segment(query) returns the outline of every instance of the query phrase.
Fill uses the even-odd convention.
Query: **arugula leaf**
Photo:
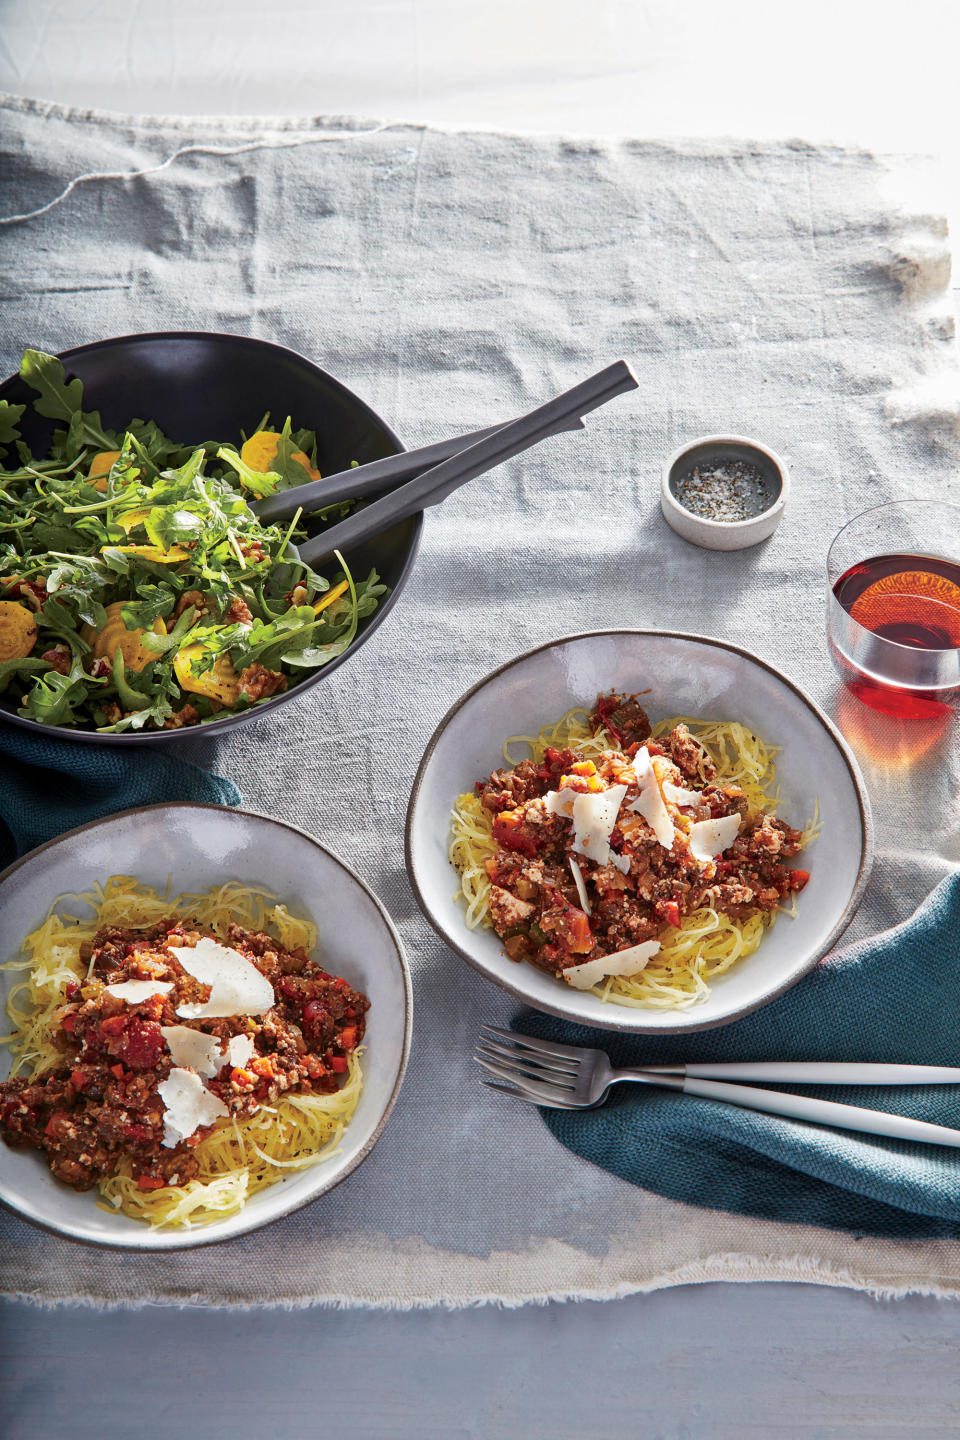
[[[179,649],[181,642],[191,629],[196,613],[195,607],[189,606],[178,619],[172,630],[162,635],[147,629],[140,639],[141,646],[152,653],[158,655]],[[122,614],[125,624],[128,609],[137,607],[124,607]],[[190,637],[191,644],[193,642],[198,632],[191,632]]]
[[[278,476],[272,472],[260,472],[254,470],[244,462],[238,452],[231,446],[220,446],[216,455],[235,470],[245,488],[251,491],[256,498],[261,498],[275,493],[278,488]]]
[[[45,674],[38,676],[18,712],[21,716],[51,725],[63,725],[77,723],[76,708],[87,699],[86,690],[88,683],[102,683],[85,674],[77,660],[65,676],[52,668]]]
[[[28,675],[42,673],[50,668],[50,663],[39,658],[19,658],[0,662],[0,695],[5,691],[11,679],[20,674]]]
[[[121,648],[118,645],[113,657],[111,675],[113,685],[117,692],[122,708],[126,711],[135,711],[149,708],[150,701],[148,696],[130,685],[126,677],[126,669]]]
[[[156,422],[133,419],[127,427],[127,435],[133,438],[140,448],[143,456],[159,470],[178,457],[184,447],[170,440],[160,429]]]
[[[357,619],[364,618],[376,609],[382,596],[388,592],[388,587],[379,582],[380,578],[378,573],[374,567],[370,572],[366,580],[358,584],[356,588]]]
[[[166,618],[172,611],[176,603],[176,594],[171,590],[166,590],[158,585],[142,585],[140,589],[140,600],[126,602],[121,611],[121,617],[125,626],[129,629],[149,629],[159,617]]]
[[[66,382],[64,366],[58,358],[37,350],[27,348],[24,353],[20,371],[21,378],[42,397],[34,405],[39,414],[52,418],[69,420],[75,412],[82,408],[83,386],[79,378]]]
[[[75,542],[75,532],[72,526],[54,521],[39,519],[35,523],[31,540],[36,549],[47,551],[68,550]]]
[[[171,505],[151,509],[144,521],[145,529],[150,540],[164,549],[169,549],[176,543],[196,541],[204,529],[203,519],[184,508]]]
[[[26,408],[26,405],[17,405],[3,399],[0,403],[0,445],[5,446],[14,442],[19,436],[18,423]]]
[[[64,367],[57,357],[29,348],[25,350],[19,376],[41,397],[33,404],[38,413],[46,417],[72,422],[74,415],[82,411],[83,385],[77,376],[67,383]],[[98,413],[92,412],[82,416],[83,433],[88,443],[96,446],[101,451],[115,448],[114,437],[104,432]]]
[[[280,476],[284,483],[279,488],[291,488],[308,482],[310,477],[300,462],[292,458],[295,452],[301,449],[297,444],[291,433],[291,420],[288,416],[280,433],[276,452],[270,464],[270,471]]]

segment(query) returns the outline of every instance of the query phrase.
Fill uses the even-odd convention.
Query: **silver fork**
[[[703,1078],[678,1065],[676,1073],[638,1068],[614,1069],[604,1051],[543,1041],[485,1024],[474,1058],[495,1080],[481,1080],[481,1084],[543,1107],[571,1110],[591,1108],[601,1104],[612,1084],[628,1081],[725,1102],[740,1107],[842,1129],[960,1148],[960,1130],[893,1114],[810,1097]],[[751,1071],[750,1078],[821,1083],[897,1084],[958,1083],[960,1072],[933,1067],[819,1065],[816,1061],[770,1065],[763,1071],[759,1065],[723,1067],[728,1075],[740,1068]],[[927,1081],[918,1078],[924,1071],[930,1075]]]

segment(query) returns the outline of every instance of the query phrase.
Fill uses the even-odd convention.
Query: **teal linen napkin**
[[[714,1101],[625,1084],[614,1087],[602,1108],[579,1112],[542,1109],[542,1117],[558,1139],[577,1154],[643,1188],[697,1206],[872,1235],[919,1238],[960,1237],[960,1151],[826,1128],[728,1106]],[[514,1021],[514,1028],[530,1035],[605,1049],[616,1066],[701,1061],[818,1060],[960,1065],[960,875],[944,879],[907,923],[835,953],[784,995],[744,1019],[714,1030],[670,1038],[617,1036],[526,1011]],[[960,1087],[779,1087],[783,1089],[911,1116],[960,1129]]]
[[[121,810],[171,801],[194,801],[238,805],[242,797],[235,785],[159,748],[94,746],[34,734],[8,725],[0,728],[0,870],[27,851],[72,828]]]

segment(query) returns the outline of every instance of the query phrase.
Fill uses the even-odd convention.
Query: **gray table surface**
[[[878,1302],[861,1294],[797,1285],[711,1285],[675,1289],[616,1302],[405,1313],[317,1310],[287,1312],[150,1310],[135,1312],[51,1311],[13,1303],[0,1309],[0,1428],[6,1440],[129,1440],[174,1435],[182,1428],[207,1440],[232,1440],[266,1421],[277,1440],[348,1434],[360,1440],[498,1440],[503,1437],[597,1440],[636,1436],[644,1440],[740,1440],[776,1436],[780,1440],[819,1440],[868,1434],[875,1440],[940,1440],[960,1432],[960,1304],[927,1299]]]
[[[360,1437],[643,1437],[648,1440],[700,1437],[942,1437],[958,1433],[960,1305],[918,1298],[881,1304],[858,1293],[795,1285],[709,1286],[681,1288],[617,1302],[445,1313],[143,1311],[131,1313],[0,1305],[0,1431],[7,1440],[170,1435],[183,1428],[212,1440],[249,1431],[251,1418],[283,1440],[346,1429]],[[146,10],[115,0],[79,11],[60,0],[0,0],[4,21],[0,87],[17,93],[120,110],[353,112],[530,128],[666,133],[831,134],[905,148],[929,147],[938,133],[954,153],[953,90],[943,80],[955,49],[928,39],[948,23],[947,7],[921,0],[898,25],[866,24],[861,7],[809,6],[804,26],[787,10],[779,22],[792,28],[788,48],[766,3],[737,4],[737,24],[705,0],[668,8],[649,1],[598,0],[587,18],[575,0],[492,5],[481,24],[472,5],[438,6],[426,0],[370,0],[350,6],[283,0],[266,28],[261,10],[242,0],[240,27],[209,64],[201,32],[220,33],[223,5],[201,0],[188,7],[160,0]],[[788,50],[807,74],[802,85],[782,73]],[[716,83],[733,66],[750,84]],[[256,103],[243,79],[252,65],[257,73]],[[497,37],[508,24],[512,43],[504,48]],[[866,63],[847,64],[854,45]]]

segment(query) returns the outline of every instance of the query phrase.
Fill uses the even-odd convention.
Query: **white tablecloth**
[[[954,797],[960,772],[955,736],[880,725],[837,689],[822,637],[822,565],[828,538],[847,517],[881,499],[956,491],[952,327],[944,284],[942,224],[934,217],[890,213],[885,162],[867,153],[803,145],[658,144],[454,133],[400,125],[365,134],[353,122],[127,120],[12,101],[5,106],[2,215],[40,210],[78,174],[150,169],[185,145],[205,147],[138,181],[87,180],[40,217],[0,227],[7,271],[3,363],[11,372],[25,343],[53,350],[132,330],[206,328],[273,338],[311,356],[365,396],[411,445],[518,412],[621,354],[636,367],[641,390],[596,415],[585,436],[558,438],[453,497],[427,519],[421,558],[400,606],[358,657],[305,700],[217,745],[198,738],[194,756],[237,779],[250,806],[287,815],[344,854],[373,885],[401,926],[415,972],[414,1055],[393,1121],[368,1162],[330,1197],[269,1230],[232,1244],[160,1259],[120,1257],[53,1240],[4,1217],[3,1290],[60,1299],[295,1303],[322,1300],[384,1305],[612,1295],[697,1279],[803,1278],[891,1293],[960,1289],[960,1243],[899,1244],[696,1210],[646,1194],[579,1161],[556,1144],[532,1111],[494,1103],[477,1088],[469,1055],[481,1020],[506,1021],[512,1005],[441,946],[417,911],[404,875],[401,833],[409,786],[425,741],[452,699],[508,655],[563,632],[620,623],[711,632],[746,645],[785,670],[837,717],[864,765],[878,820],[879,859],[854,936],[901,920],[960,856]],[[757,435],[789,458],[796,488],[786,519],[769,545],[725,557],[691,548],[666,529],[656,509],[660,459],[685,438],[719,429]]]

